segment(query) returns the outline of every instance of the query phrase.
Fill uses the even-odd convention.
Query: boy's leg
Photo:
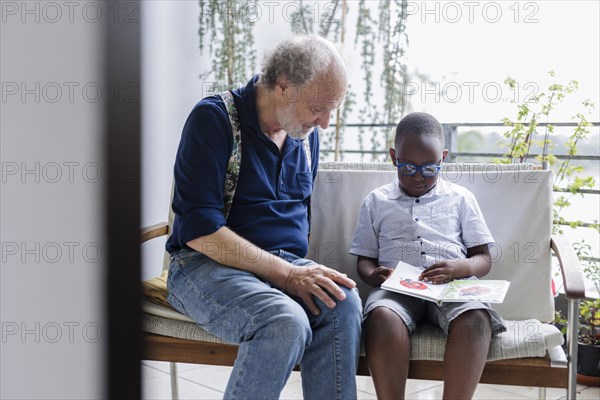
[[[370,312],[366,321],[366,353],[369,367],[374,383],[378,399],[403,399],[408,372],[410,351],[409,338],[409,331],[404,322],[395,312],[385,307],[377,307]]]
[[[443,399],[468,399],[472,398],[482,373],[486,361],[491,339],[491,327],[490,316],[487,310],[478,309],[465,311],[457,317],[450,323],[443,364],[444,384]]]

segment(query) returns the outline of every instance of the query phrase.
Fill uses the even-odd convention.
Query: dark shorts
[[[401,294],[378,288],[373,288],[369,294],[364,307],[364,319],[366,319],[369,313],[374,309],[378,307],[385,307],[396,313],[403,321],[411,334],[419,322],[426,321],[440,327],[447,336],[448,334],[450,323],[457,317],[466,311],[473,310],[487,310],[490,316],[492,332],[493,335],[506,331],[506,327],[501,316],[486,303],[474,302],[448,303],[444,303],[440,306],[433,302]]]

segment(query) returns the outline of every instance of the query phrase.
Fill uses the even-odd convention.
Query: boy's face
[[[390,155],[395,166],[399,163],[404,164],[413,164],[418,167],[429,164],[439,164],[444,161],[449,151],[442,148],[439,138],[433,136],[407,135],[401,138],[396,149],[390,147]],[[408,195],[414,197],[419,197],[431,190],[437,182],[439,174],[431,177],[424,177],[420,170],[411,176],[403,175],[398,169],[399,187]]]

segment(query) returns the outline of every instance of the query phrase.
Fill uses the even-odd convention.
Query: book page
[[[396,267],[393,273],[381,286],[384,290],[385,289],[433,301],[438,302],[441,294],[448,284],[433,284],[421,281],[418,279],[422,271],[421,269],[400,261]]]
[[[502,303],[510,285],[510,282],[503,280],[494,280],[462,279],[454,280],[447,284],[433,284],[418,280],[423,270],[403,262],[399,262],[396,267],[393,273],[380,287],[384,289],[408,295],[421,298],[441,304],[441,302],[477,302]]]
[[[450,282],[447,286],[442,296],[443,301],[454,302],[476,301],[492,303],[502,303],[506,294],[510,283],[503,280],[484,280],[467,279],[463,280],[455,280]]]

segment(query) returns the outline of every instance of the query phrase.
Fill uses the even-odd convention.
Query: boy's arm
[[[491,257],[489,251],[488,244],[484,244],[467,249],[467,259],[445,260],[435,263],[428,268],[420,275],[420,279],[426,281],[433,283],[446,283],[454,279],[472,276],[481,277],[485,276],[491,270]]]
[[[362,256],[358,256],[357,265],[357,270],[360,277],[364,282],[374,287],[378,287],[392,274],[393,270],[392,268],[384,267],[378,265],[378,260],[376,259]]]

